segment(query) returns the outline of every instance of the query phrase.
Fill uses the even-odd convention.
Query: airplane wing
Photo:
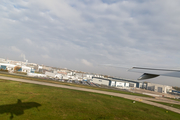
[[[176,77],[180,78],[180,70],[176,70],[164,69],[160,69],[148,68],[134,67],[133,68],[128,70],[129,71],[141,73],[145,73],[143,75],[138,78],[138,80],[141,80],[153,78],[157,77],[161,75],[163,76]]]

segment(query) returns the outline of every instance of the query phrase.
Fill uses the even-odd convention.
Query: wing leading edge
[[[161,75],[163,76],[176,77],[180,78],[180,70],[176,70],[164,69],[160,69],[148,68],[134,67],[133,68],[128,70],[129,71],[141,73],[145,73],[143,75],[138,78],[138,80],[141,80],[153,78],[157,77]]]

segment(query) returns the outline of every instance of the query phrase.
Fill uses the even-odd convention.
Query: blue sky
[[[25,0],[18,0],[14,1],[8,0],[0,0],[0,38],[1,42],[0,47],[0,56],[3,58],[7,58],[17,60],[23,60],[20,54],[25,54],[27,59],[31,62],[53,66],[70,68],[71,69],[119,76],[127,78],[135,79],[140,75],[135,73],[127,72],[124,69],[108,67],[98,65],[105,64],[111,64],[115,66],[122,66],[128,67],[137,66],[173,68],[180,69],[180,33],[179,35],[180,27],[180,2],[177,0],[172,1],[166,0],[148,0],[144,1],[138,0],[112,0],[110,3],[109,0],[50,0],[33,0],[29,1]],[[180,85],[179,79],[159,77],[150,81],[158,83]]]

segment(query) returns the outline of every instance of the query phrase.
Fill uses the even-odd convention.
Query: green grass
[[[103,119],[112,120],[167,120],[179,120],[180,114],[175,113],[170,111],[167,114],[167,110],[156,107],[142,103],[138,102],[132,104],[132,100],[128,100],[123,98],[116,97],[112,97],[108,95],[97,94],[93,93],[73,90],[58,88],[46,86],[31,84],[19,82],[3,80],[0,80],[0,119],[5,120],[10,118],[11,114],[9,113],[3,113],[8,109],[2,106],[7,106],[10,104],[16,104],[19,98],[23,103],[28,102],[34,102],[41,105],[41,106],[37,108],[32,106],[32,108],[24,110],[24,113],[20,112],[21,108],[29,108],[25,106],[16,106],[16,108],[9,108],[9,111],[15,112],[21,114],[17,116],[15,114],[13,120],[59,120],[63,119],[72,120],[99,120]]]
[[[168,99],[175,100],[175,101],[179,101],[180,103],[180,99],[177,99],[169,98],[165,97]]]
[[[180,105],[176,104],[166,103],[163,102],[151,101],[154,102],[165,105],[179,109],[180,109]]]
[[[28,77],[24,76],[14,75],[10,74],[0,73],[0,76],[3,76],[17,78],[31,80],[45,82],[53,83],[58,84],[72,86],[84,88],[87,88],[92,89],[105,91],[112,92],[120,93],[125,94],[140,96],[145,97],[152,97],[147,95],[142,94],[129,92],[118,89],[120,90],[117,90],[109,89],[97,87],[88,86],[81,84],[77,84],[62,82],[55,81],[49,80],[38,78],[29,77],[27,76]]]

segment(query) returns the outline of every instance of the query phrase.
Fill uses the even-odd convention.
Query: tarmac
[[[136,101],[144,103],[158,107],[163,108],[167,110],[175,112],[180,114],[180,109],[175,108],[161,104],[153,102],[153,101],[160,102],[175,104],[176,104],[180,105],[180,102],[178,101],[173,100],[161,97],[159,97],[151,98],[138,96],[125,94],[109,92],[105,91],[89,89],[85,88],[76,87],[63,85],[50,83],[44,82],[35,81],[31,80],[22,79],[9,77],[0,76],[0,79],[16,81],[21,82],[29,83],[33,84],[44,85],[48,86],[64,88],[69,89],[83,91],[96,93],[108,95],[113,96],[120,97],[128,99],[133,100],[132,103],[135,101]]]

